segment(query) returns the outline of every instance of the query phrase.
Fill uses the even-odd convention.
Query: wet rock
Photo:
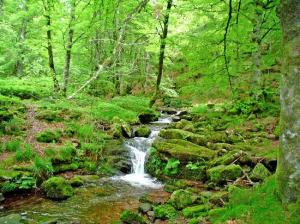
[[[83,185],[84,183],[83,179],[79,176],[75,176],[73,177],[69,180],[69,184],[70,183],[72,187],[79,187]]]
[[[177,213],[176,209],[172,206],[169,204],[165,204],[163,205],[155,206],[153,210],[154,210],[155,217],[158,219],[172,219],[176,217]]]
[[[210,181],[217,184],[221,184],[225,183],[230,180],[234,180],[241,176],[242,176],[243,172],[242,168],[239,165],[233,164],[225,166],[226,165],[220,165],[212,168],[207,171],[207,175],[208,175]]]
[[[171,196],[169,201],[175,208],[180,210],[184,208],[193,204],[197,199],[197,197],[192,193],[186,190],[176,190],[178,191],[174,191]]]
[[[17,224],[21,223],[22,218],[21,215],[17,214],[12,214],[2,217],[0,217],[0,223],[7,224]]]
[[[139,211],[143,213],[147,213],[152,210],[152,205],[149,203],[144,203],[139,206]]]
[[[120,218],[123,223],[130,224],[146,224],[146,222],[143,217],[136,213],[128,210],[126,210],[121,213]]]
[[[5,199],[2,193],[0,193],[0,203],[4,201]]]
[[[138,116],[141,123],[144,124],[149,123],[155,121],[157,121],[159,117],[159,113],[155,112],[156,111],[148,110],[150,111],[146,111],[140,114],[138,115],[140,116]]]
[[[158,152],[169,156],[177,159],[183,162],[191,161],[206,160],[211,160],[216,154],[214,151],[204,147],[200,146],[197,145],[187,141],[176,139],[170,139],[172,140],[158,141],[154,142],[153,147],[157,149]]]
[[[251,173],[250,178],[254,181],[261,181],[265,179],[266,178],[271,175],[271,173],[262,163],[258,163],[254,168]]]
[[[178,116],[173,116],[172,119],[173,122],[178,122],[182,119]]]
[[[41,186],[42,190],[48,198],[56,200],[61,200],[66,199],[72,196],[73,196],[74,192],[72,186],[62,177],[51,177],[51,178],[44,182],[43,183]]]
[[[137,129],[135,132],[135,136],[138,137],[144,137],[146,138],[150,136],[151,132],[150,128],[146,126],[142,126],[138,128]]]

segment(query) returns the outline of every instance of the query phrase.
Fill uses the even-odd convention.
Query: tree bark
[[[71,54],[73,43],[74,30],[72,26],[75,19],[75,5],[73,2],[71,5],[70,19],[69,23],[67,39],[66,46],[65,62],[63,76],[63,81],[62,92],[65,97],[67,94],[67,90],[69,81],[70,71],[71,58]]]
[[[283,34],[283,51],[284,55],[282,71],[281,104],[281,128],[282,132],[280,140],[280,148],[278,157],[277,176],[277,191],[282,200],[285,204],[293,202],[300,198],[300,118],[300,31],[300,4],[299,0],[281,0],[280,16]]]
[[[59,88],[59,83],[57,79],[57,76],[55,67],[53,50],[52,41],[51,22],[51,0],[47,0],[46,2],[43,2],[44,4],[45,15],[47,28],[47,42],[48,60],[48,64],[52,78],[53,82],[54,92],[58,92],[60,87]]]

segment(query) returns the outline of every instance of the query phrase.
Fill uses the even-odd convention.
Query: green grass
[[[5,151],[10,152],[16,152],[16,151],[21,149],[21,141],[19,140],[10,140],[12,141],[8,141],[5,145]]]
[[[271,176],[262,184],[257,186],[252,189],[246,189],[234,188],[230,193],[230,199],[228,204],[222,209],[218,209],[211,213],[210,218],[213,223],[226,223],[227,220],[239,220],[238,224],[239,223],[256,224],[275,224],[298,223],[292,221],[297,219],[296,214],[290,215],[294,213],[291,211],[290,213],[285,210],[284,209],[280,201],[277,197],[275,191],[275,176]]]
[[[14,157],[17,162],[25,162],[30,161],[33,157],[34,159],[35,152],[32,150],[30,145],[25,145],[24,149],[18,149],[15,153],[15,157]]]

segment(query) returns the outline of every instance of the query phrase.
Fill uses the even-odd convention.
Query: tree
[[[300,189],[300,109],[300,34],[299,30],[300,12],[300,4],[299,0],[282,0],[281,2],[280,15],[283,34],[283,49],[284,55],[282,71],[281,103],[281,120],[282,130],[278,160],[277,173],[277,190],[283,202],[286,203],[294,202],[299,199]]]

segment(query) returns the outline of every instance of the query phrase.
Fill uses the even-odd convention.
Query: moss
[[[52,177],[43,183],[41,187],[46,196],[51,199],[59,200],[66,199],[72,196],[73,196],[74,192],[72,186],[62,177]]]
[[[177,216],[177,212],[176,209],[169,204],[163,204],[165,205],[161,205],[155,206],[153,210],[156,218],[163,219],[173,219]]]
[[[202,135],[195,134],[191,132],[178,129],[166,129],[161,131],[159,135],[160,135],[160,137],[167,139],[177,139],[186,140],[198,145],[206,146],[206,145],[208,141],[206,137]]]
[[[171,196],[169,201],[175,208],[180,210],[188,206],[193,204],[196,201],[197,197],[196,197],[190,192],[186,190],[176,190],[178,191],[174,191]]]
[[[61,137],[61,133],[59,131],[55,131],[47,130],[45,131],[44,131],[40,133],[36,136],[37,141],[39,142],[50,143],[57,142],[59,141]]]
[[[149,123],[155,121],[157,121],[159,117],[159,113],[156,112],[150,109],[148,109],[144,111],[139,114],[138,117],[139,119],[142,124]]]
[[[146,137],[146,138],[150,136],[151,132],[150,128],[146,126],[142,126],[138,128],[137,129],[135,132],[135,136],[138,137]]]
[[[17,189],[17,187],[16,183],[11,182],[7,181],[6,182],[2,184],[1,188],[1,192],[5,194],[15,192]]]
[[[57,173],[69,171],[75,171],[79,168],[79,164],[77,163],[73,163],[69,164],[61,164],[54,166],[54,173]]]
[[[126,210],[121,213],[120,218],[123,223],[130,224],[134,224],[132,223],[139,224],[146,224],[146,222],[143,217],[136,213],[129,210]]]
[[[243,174],[243,170],[242,169],[239,165],[233,164],[225,166],[224,165],[220,165],[216,167],[214,167],[208,170],[207,173],[210,181],[214,183],[219,184],[225,183],[225,182],[230,180],[234,180],[239,177]]]
[[[245,152],[239,151],[232,151],[228,153],[227,153],[224,155],[220,157],[215,158],[215,159],[210,162],[210,166],[227,165],[231,164],[233,162],[239,158],[241,157],[241,155]]]
[[[271,173],[262,163],[258,163],[254,168],[251,173],[250,178],[255,181],[261,181],[265,179],[266,178],[271,175]]]
[[[153,145],[153,147],[155,147],[159,153],[162,153],[180,160],[181,161],[206,161],[211,159],[215,156],[215,152],[207,148],[191,143],[187,141],[175,139],[170,139],[172,140],[160,141],[156,141]]]
[[[114,138],[127,137],[132,137],[132,129],[128,123],[123,120],[118,118],[119,117],[114,117],[112,122],[113,122],[111,130]]]
[[[210,205],[206,205],[202,204],[204,205],[198,205],[190,207],[185,208],[182,212],[184,217],[189,218],[193,218],[201,216],[207,216],[207,212],[211,207]]]
[[[72,187],[79,187],[83,185],[84,183],[83,179],[79,176],[75,176],[73,177],[69,180],[69,184],[70,183]]]

